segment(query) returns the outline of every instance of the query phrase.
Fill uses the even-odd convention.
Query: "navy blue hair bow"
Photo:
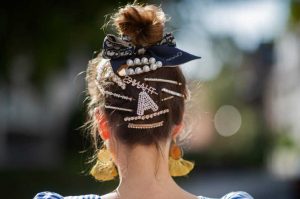
[[[110,59],[111,65],[115,73],[117,72],[120,66],[126,64],[126,60],[130,58],[140,57],[142,55],[147,55],[153,57],[158,61],[161,61],[163,66],[172,66],[182,64],[192,60],[202,58],[197,56],[190,54],[177,48],[176,49],[176,44],[174,36],[170,33],[168,33],[163,36],[163,39],[156,44],[148,47],[142,47],[134,46],[127,37],[120,37],[120,38],[110,34],[105,37],[103,44],[103,52],[102,56],[107,59]]]

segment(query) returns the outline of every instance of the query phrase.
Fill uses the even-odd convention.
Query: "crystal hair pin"
[[[106,95],[113,96],[117,98],[120,98],[125,100],[132,101],[134,100],[134,98],[123,95],[116,93],[115,93],[108,91],[105,90],[104,93]]]
[[[155,128],[163,126],[163,122],[165,121],[161,121],[159,122],[147,124],[140,124],[130,123],[128,124],[128,128],[141,129],[148,129]]]
[[[128,112],[134,112],[132,111],[134,110],[125,108],[112,106],[108,105],[103,106],[107,109],[111,109],[116,110]]]
[[[167,79],[155,78],[144,78],[144,81],[157,82],[161,82],[173,84],[178,85],[182,85],[182,83],[177,81]]]
[[[155,94],[158,95],[157,91],[156,93],[156,88],[150,86],[144,83],[142,83],[139,81],[128,76],[125,76],[123,80],[124,83],[127,84],[132,84],[130,85],[135,86],[139,89],[143,89],[142,90],[147,92],[151,94]]]
[[[154,117],[161,116],[159,115],[165,114],[169,112],[169,109],[165,109],[163,110],[149,114],[145,115],[140,116],[142,115],[137,116],[127,117],[124,118],[124,121],[130,121],[139,120],[143,120],[152,119]]]
[[[161,99],[161,101],[166,101],[174,98],[174,96],[171,96]]]
[[[96,81],[96,85],[97,85],[99,91],[104,95],[112,96],[118,98],[119,98],[130,101],[136,100],[134,98],[119,94],[120,93],[114,93],[110,91],[104,90],[104,88],[100,86],[98,81]]]
[[[162,90],[160,91],[162,91],[169,94],[180,97],[184,98],[184,95],[178,92],[174,91],[164,88],[162,88]]]
[[[110,60],[104,59],[102,59],[97,66],[97,81],[103,81],[109,79],[113,82],[117,84],[119,86],[124,90],[126,87],[126,85],[119,76],[114,73],[109,61]]]

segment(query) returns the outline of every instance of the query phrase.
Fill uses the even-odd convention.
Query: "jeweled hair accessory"
[[[125,82],[124,84],[122,80],[119,76],[114,73],[109,61],[110,60],[104,59],[103,59],[98,63],[97,68],[97,81],[99,82],[103,81],[110,80],[115,83],[119,86],[124,90],[126,87]]]
[[[162,90],[164,92],[175,96],[184,98],[184,95],[178,92],[167,89],[166,88],[162,88],[161,92]]]
[[[128,112],[134,112],[132,111],[134,110],[125,108],[112,106],[108,105],[103,106],[107,109],[111,109],[116,110]]]
[[[124,121],[128,121],[141,120],[152,119],[154,117],[161,116],[159,115],[165,114],[169,112],[169,109],[166,109],[156,112],[150,114],[144,115],[141,116],[141,115],[129,117],[125,117],[124,120]]]
[[[144,83],[142,83],[139,81],[128,76],[125,76],[125,78],[123,80],[124,83],[127,84],[132,84],[130,85],[135,86],[139,89],[143,89],[142,90],[147,92],[151,94],[155,94],[158,95],[157,91],[156,93],[156,88],[150,86]]]
[[[160,82],[168,83],[178,85],[183,85],[181,84],[183,83],[179,82],[172,80],[167,79],[155,78],[144,78],[144,81]]]
[[[165,121],[161,121],[159,122],[147,124],[140,124],[130,123],[128,124],[128,128],[143,129],[157,128],[158,127],[163,126],[163,122]]]
[[[166,66],[174,66],[182,64],[192,60],[202,58],[197,56],[190,54],[180,49],[176,48],[176,44],[175,39],[172,33],[166,33],[163,37],[163,39],[156,44],[148,47],[134,46],[127,37],[119,37],[109,34],[105,38],[103,44],[103,57],[110,60],[111,65],[114,72],[117,73],[121,67],[125,65],[128,67],[135,65],[145,65],[149,66],[137,69],[127,70],[125,74],[121,75],[126,75],[139,74],[143,72],[148,72],[151,70],[155,70],[158,68]]]

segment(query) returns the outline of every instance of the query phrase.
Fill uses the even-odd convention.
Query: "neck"
[[[168,164],[168,154],[169,148],[167,143],[166,146],[161,146],[161,150],[156,148],[154,145],[149,146],[145,146],[139,145],[129,149],[124,147],[121,147],[118,149],[117,162],[120,180],[120,185],[119,183],[118,189],[121,194],[129,190],[137,190],[144,193],[157,192],[165,187],[169,185],[177,186],[172,178],[169,173]],[[125,150],[122,149],[125,148]]]

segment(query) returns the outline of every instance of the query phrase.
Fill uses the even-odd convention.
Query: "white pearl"
[[[151,64],[150,66],[151,70],[156,70],[157,69],[157,65],[155,64]]]
[[[135,58],[134,61],[135,66],[136,65],[140,65],[141,63],[140,59],[139,58]]]
[[[154,64],[156,61],[157,60],[153,57],[152,57],[150,58],[149,59],[149,63]]]
[[[141,60],[143,64],[148,64],[148,58],[144,57],[141,59]]]
[[[135,73],[138,74],[142,73],[143,72],[141,68],[140,67],[136,67],[138,68],[135,68]]]
[[[134,70],[135,69],[130,68],[126,70],[126,74],[129,75],[133,75],[135,73]]]
[[[150,67],[147,65],[146,64],[143,68],[144,73],[145,72],[149,72],[150,71]]]
[[[126,61],[126,64],[129,66],[133,66],[134,64],[133,60],[129,59]]]
[[[156,64],[158,68],[162,67],[162,62],[161,61],[157,61]]]

